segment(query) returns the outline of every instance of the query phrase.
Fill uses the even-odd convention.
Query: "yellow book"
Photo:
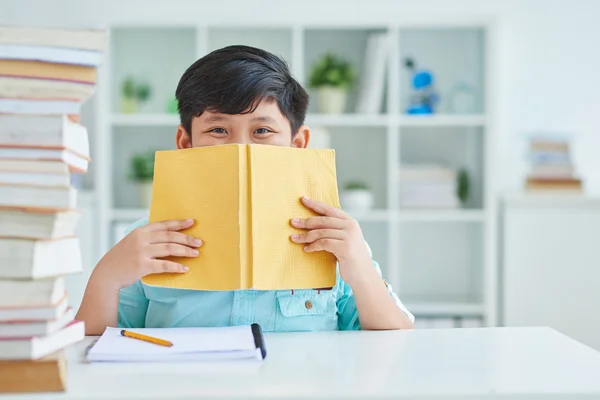
[[[244,289],[273,290],[333,287],[336,282],[336,258],[328,252],[305,253],[302,245],[290,241],[291,234],[305,232],[291,226],[290,221],[293,217],[307,218],[316,214],[301,203],[301,196],[305,196],[340,208],[333,149],[307,149],[262,145],[244,145],[233,144],[178,150],[156,152],[153,191],[150,213],[150,222],[177,219],[194,218],[195,225],[184,232],[204,241],[197,258],[174,257],[169,259],[190,267],[186,274],[165,273],[148,275],[141,280],[146,284],[165,287],[195,290],[233,290]]]

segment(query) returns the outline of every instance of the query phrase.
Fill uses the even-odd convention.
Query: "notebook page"
[[[173,347],[166,347],[135,339],[121,336],[121,328],[108,327],[102,336],[89,352],[90,358],[95,354],[115,356],[117,361],[121,354],[124,361],[133,356],[145,356],[152,358],[163,355],[168,356],[176,354],[207,352],[226,352],[244,350],[252,350],[256,348],[253,335],[250,326],[235,326],[233,327],[196,328],[159,328],[127,329],[131,331],[173,342]]]

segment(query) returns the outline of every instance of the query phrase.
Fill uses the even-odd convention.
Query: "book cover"
[[[292,242],[289,236],[300,231],[290,225],[290,220],[295,217],[307,218],[316,214],[302,204],[300,199],[304,195],[339,208],[339,202],[334,149],[302,149],[263,145],[241,145],[234,144],[190,149],[160,151],[156,153],[152,203],[150,210],[150,222],[165,220],[192,218],[196,221],[194,226],[182,232],[201,238],[204,243],[197,258],[170,258],[189,267],[186,274],[153,274],[142,278],[143,282],[150,285],[195,290],[231,290],[246,289],[269,290],[333,287],[336,282],[336,258],[328,252],[305,253],[301,245]]]
[[[67,362],[64,350],[58,351],[38,360],[9,360],[11,361],[0,360],[0,393],[64,392],[66,390],[67,372]]]

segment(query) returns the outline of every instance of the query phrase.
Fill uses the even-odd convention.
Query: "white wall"
[[[570,132],[576,135],[574,153],[577,165],[590,192],[600,193],[600,125],[598,118],[600,78],[600,53],[597,49],[600,36],[600,0],[454,0],[422,0],[418,2],[405,0],[334,0],[266,1],[222,0],[218,2],[176,0],[151,2],[140,0],[106,0],[102,1],[68,0],[0,0],[0,23],[84,27],[89,26],[102,27],[109,22],[128,23],[132,21],[192,23],[209,19],[214,22],[223,22],[296,21],[305,18],[331,20],[332,16],[339,16],[340,22],[384,22],[405,20],[415,17],[426,20],[430,18],[454,16],[460,18],[487,16],[498,19],[497,85],[498,93],[497,114],[499,127],[498,150],[498,177],[501,189],[518,189],[525,172],[523,135],[535,130]]]

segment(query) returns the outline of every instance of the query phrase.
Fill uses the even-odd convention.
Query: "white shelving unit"
[[[494,145],[494,30],[487,21],[458,23],[447,21],[439,25],[412,23],[405,25],[390,21],[377,26],[345,26],[339,22],[333,27],[312,24],[288,26],[155,26],[114,26],[111,31],[111,44],[101,71],[97,100],[95,155],[94,185],[98,205],[99,251],[104,254],[120,235],[114,233],[115,223],[120,227],[148,215],[146,210],[136,207],[134,186],[127,180],[129,158],[134,152],[174,148],[178,115],[165,113],[166,102],[173,95],[179,77],[192,62],[214,49],[230,44],[247,44],[264,48],[285,57],[297,79],[305,85],[312,63],[326,51],[333,51],[352,62],[360,76],[367,38],[371,32],[387,32],[390,38],[384,107],[380,114],[368,115],[351,113],[356,100],[356,90],[350,93],[348,113],[340,115],[318,115],[312,100],[306,123],[313,127],[325,127],[332,135],[332,146],[336,151],[340,184],[351,179],[364,179],[372,186],[376,199],[375,210],[355,214],[387,279],[417,316],[481,317],[484,325],[497,325],[496,216],[494,166],[490,150]],[[400,209],[397,168],[404,162],[429,162],[441,159],[455,167],[466,166],[473,177],[473,195],[466,209],[453,210]],[[401,60],[410,55],[434,71],[442,97],[439,113],[429,116],[410,116],[405,114],[409,78]],[[153,97],[141,114],[121,114],[119,104],[119,90],[122,80],[129,75],[138,75],[148,79],[153,86]],[[473,115],[451,114],[444,99],[453,81],[469,78],[477,89],[478,109]]]

